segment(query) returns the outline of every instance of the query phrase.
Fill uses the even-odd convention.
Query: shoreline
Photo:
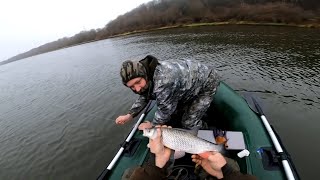
[[[225,22],[221,22],[201,23],[197,23],[183,24],[177,25],[165,26],[157,28],[154,28],[142,30],[137,30],[123,33],[115,35],[110,36],[107,38],[97,40],[93,40],[95,41],[104,40],[105,39],[117,37],[121,37],[123,36],[135,34],[147,32],[170,29],[188,27],[192,27],[211,26],[232,25],[244,25],[263,26],[269,26],[288,27],[307,28],[320,28],[320,24],[297,24],[277,23],[261,23],[246,21],[226,21]],[[94,41],[89,41],[92,42]]]
[[[316,23],[310,24],[312,23],[301,24],[297,24],[277,23],[260,23],[248,21],[226,21],[224,22],[220,22],[200,23],[190,23],[167,26],[160,27],[141,30],[137,30],[133,31],[110,36],[106,38],[92,40],[68,46],[59,48],[51,51],[42,52],[38,54],[36,54],[18,59],[12,60],[8,59],[0,62],[0,65],[2,65],[16,61],[34,56],[50,52],[67,48],[80,45],[89,43],[103,40],[111,38],[122,37],[129,35],[133,35],[136,34],[149,32],[163,30],[178,28],[188,28],[206,26],[212,26],[233,25],[238,25],[259,26],[271,26],[301,28],[320,28],[320,24]]]

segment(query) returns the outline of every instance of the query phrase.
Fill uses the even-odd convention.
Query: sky
[[[102,28],[111,20],[124,13],[128,12],[141,4],[151,1],[152,0],[2,0],[0,3],[0,62],[18,54],[22,53],[46,43],[65,37],[70,37],[84,30],[88,30]]]

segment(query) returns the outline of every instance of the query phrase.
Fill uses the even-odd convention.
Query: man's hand
[[[151,152],[155,154],[155,160],[156,166],[160,168],[164,167],[168,160],[169,160],[171,153],[171,149],[168,148],[164,146],[162,140],[161,127],[168,127],[164,125],[165,126],[156,126],[157,128],[157,137],[153,139],[149,139],[149,142],[148,147],[149,147]]]
[[[202,158],[201,156],[197,155],[192,155],[192,161],[199,165],[201,165],[205,171],[209,173],[209,174],[218,178],[219,179],[223,178],[223,174],[221,169],[226,163],[226,161],[222,154],[217,152],[213,152],[211,153],[213,154],[209,155],[208,159]]]
[[[131,121],[133,118],[131,114],[128,114],[120,116],[115,120],[116,124],[121,124],[122,125],[129,121]]]
[[[140,124],[138,128],[139,130],[143,130],[147,128],[152,128],[152,123],[148,121],[145,122]]]

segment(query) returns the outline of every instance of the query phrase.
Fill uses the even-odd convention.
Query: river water
[[[240,93],[249,92],[260,97],[267,117],[278,132],[291,155],[303,179],[315,179],[318,168],[312,164],[319,162],[320,146],[317,142],[320,124],[320,29],[293,28],[288,27],[241,26],[216,26],[210,27],[187,28],[156,31],[104,40],[47,53],[0,66],[0,179],[95,179],[111,160],[132,126],[132,123],[122,126],[115,125],[114,119],[129,109],[136,97],[131,91],[122,85],[119,75],[119,68],[123,60],[142,58],[147,54],[151,54],[163,60],[190,58],[215,67],[224,81]]]

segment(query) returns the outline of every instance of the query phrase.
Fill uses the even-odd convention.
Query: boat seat
[[[241,150],[246,149],[244,139],[243,133],[238,131],[227,131],[226,133],[226,137],[228,141],[227,140],[228,147],[225,149],[230,150]],[[213,142],[211,143],[216,143],[215,140],[215,136],[214,138],[213,131],[211,130],[199,130],[197,134],[197,136],[208,141]]]

